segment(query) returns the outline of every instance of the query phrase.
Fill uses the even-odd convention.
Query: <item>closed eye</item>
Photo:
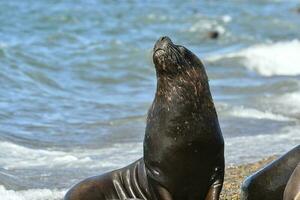
[[[186,50],[185,47],[178,45],[177,46],[178,50],[183,54],[181,55],[185,55]]]

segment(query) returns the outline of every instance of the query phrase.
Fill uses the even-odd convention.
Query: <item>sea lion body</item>
[[[250,176],[244,181],[242,185],[241,200],[282,200],[285,188],[290,177],[297,165],[300,161],[300,145],[297,146],[279,158],[269,164],[257,172]]]
[[[191,52],[182,46],[177,47],[167,38],[163,38],[155,44],[153,57],[157,73],[157,89],[155,98],[152,105],[149,110],[144,145],[144,157],[146,166],[149,170],[148,176],[149,182],[158,182],[160,188],[154,188],[154,192],[157,193],[164,188],[164,193],[169,193],[173,200],[198,199],[204,199],[208,193],[209,189],[213,183],[222,185],[224,172],[224,142],[219,125],[217,116],[209,89],[207,76],[203,65],[199,59]],[[174,65],[172,56],[167,57],[174,54],[176,61]],[[182,57],[175,55],[179,52],[185,56]]]
[[[284,192],[284,196],[283,200],[300,200],[300,162],[299,162],[296,168],[291,176],[292,177],[290,177]]]
[[[76,185],[66,194],[65,199],[76,200],[96,200],[129,199],[150,199],[151,196],[148,190],[148,186],[144,164],[143,159],[140,159],[135,162],[121,169],[116,170],[102,175],[89,178],[83,181]]]
[[[136,198],[152,200],[217,200],[221,191],[224,177],[224,143],[213,101],[211,96],[207,76],[203,64],[195,55],[183,46],[176,45],[167,37],[162,37],[155,44],[153,56],[157,77],[157,89],[153,103],[148,112],[147,123],[144,144],[144,157],[127,167],[93,178],[88,179],[78,184],[67,193],[65,200],[93,200],[122,199]]]

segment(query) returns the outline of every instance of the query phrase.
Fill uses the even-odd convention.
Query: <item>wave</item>
[[[208,18],[202,15],[198,14],[196,14],[191,22],[190,26],[184,29],[184,32],[195,33],[200,34],[204,36],[207,35],[208,32],[212,31],[216,31],[220,34],[222,35],[226,33],[227,32],[226,28],[226,24],[230,23],[232,20],[232,16],[228,15],[224,15],[213,18]]]
[[[225,152],[228,165],[237,164],[253,162],[269,156],[276,154],[280,155],[289,150],[294,146],[299,145],[300,141],[300,126],[291,126],[289,127],[285,127],[278,131],[278,133],[274,133],[267,135],[262,134],[254,136],[245,136],[229,138],[225,140],[226,144]]]
[[[252,108],[236,107],[229,111],[229,113],[230,115],[243,118],[248,118],[261,119],[265,119],[277,121],[293,121],[294,119],[278,114],[275,114],[271,112],[266,111],[262,111]]]
[[[288,116],[292,116],[293,117],[299,119],[300,109],[300,103],[299,105],[300,99],[300,91],[294,91],[296,92],[287,93],[277,98],[273,99],[271,99],[271,102],[279,105],[281,106],[276,109],[280,110],[283,113]]]
[[[20,169],[37,168],[41,167],[46,168],[74,168],[78,167],[99,168],[106,167],[111,168],[115,168],[124,165],[124,163],[128,163],[137,159],[137,156],[141,154],[142,150],[142,145],[135,143],[113,144],[109,148],[93,149],[73,149],[70,152],[60,151],[49,149],[46,150],[42,149],[34,149],[8,142],[0,142],[0,147],[1,151],[0,156],[0,166],[7,170]]]
[[[33,149],[7,142],[0,142],[0,148],[2,149],[1,154],[4,155],[9,155],[0,160],[0,165],[5,169],[13,169],[33,167],[38,167],[45,166],[52,167],[55,165],[68,165],[71,163],[86,163],[92,160],[88,157],[81,157],[73,155],[72,154],[60,151],[54,151],[37,149]]]
[[[300,40],[293,40],[291,41],[280,42],[268,44],[261,44],[255,45],[237,52],[230,53],[222,55],[217,55],[208,57],[207,60],[212,62],[221,60],[226,59],[239,59],[240,63],[245,67],[251,70],[253,70],[264,76],[283,75],[300,75],[300,61],[299,57],[300,47]]]
[[[4,186],[0,185],[0,196],[2,200],[61,200],[63,197],[66,191],[67,190],[59,190],[53,189],[55,190],[45,189],[33,189],[17,191],[11,190],[6,189]]]
[[[212,23],[207,22],[201,23],[203,22],[198,22],[194,24],[187,30],[192,33],[198,32],[196,33],[202,32],[206,32],[211,30],[215,30],[219,32],[220,34],[224,34],[226,30],[223,26]]]

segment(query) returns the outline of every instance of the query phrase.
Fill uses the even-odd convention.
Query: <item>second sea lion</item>
[[[241,200],[282,200],[285,188],[290,177],[297,165],[300,161],[300,144],[285,154],[250,176],[244,181],[242,185]]]

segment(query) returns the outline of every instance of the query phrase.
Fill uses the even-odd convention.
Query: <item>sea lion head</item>
[[[187,70],[192,68],[195,67],[201,68],[203,71],[203,65],[198,57],[185,47],[181,45],[177,45],[173,43],[169,37],[165,36],[164,36],[160,38],[159,38],[155,44],[154,46],[153,53],[153,60],[157,74],[158,78],[161,74],[162,75],[170,77],[175,76],[180,73]],[[204,70],[205,77],[206,79],[206,74]]]

